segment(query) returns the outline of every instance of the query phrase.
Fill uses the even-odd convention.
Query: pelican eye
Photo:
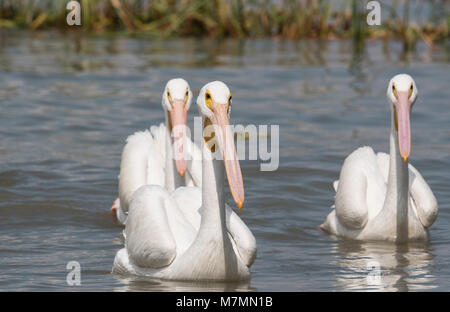
[[[167,96],[170,102],[172,101],[171,95],[169,90],[168,92],[167,90]]]
[[[184,101],[187,102],[189,97],[189,93],[188,89],[186,89]]]
[[[409,96],[410,98],[413,92],[413,84],[411,83],[409,91]]]
[[[395,84],[392,85],[392,90],[395,97],[396,99],[397,97],[397,92],[395,86]]]
[[[205,102],[207,107],[212,110],[213,109],[212,106],[212,99],[211,95],[209,91],[207,91],[205,95]]]
[[[232,105],[232,96],[230,95],[229,94],[228,103],[227,113],[230,114]]]

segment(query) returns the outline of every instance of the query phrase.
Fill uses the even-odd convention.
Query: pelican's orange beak
[[[397,121],[398,141],[400,154],[404,161],[406,163],[410,154],[411,146],[411,139],[410,118],[411,104],[409,100],[409,93],[404,91],[397,91],[397,102],[395,106],[396,113],[397,117]]]
[[[225,169],[226,171],[230,189],[234,200],[241,211],[245,199],[243,181],[240,165],[238,160],[233,137],[230,127],[228,113],[228,104],[223,104],[212,102],[212,110],[213,114],[211,118],[210,118],[215,129],[215,133],[218,139],[217,141],[219,149],[223,156]]]
[[[174,151],[173,156],[175,160],[176,167],[181,177],[183,177],[187,167],[186,160],[186,142],[185,144],[186,137],[187,115],[187,111],[186,106],[184,101],[180,100],[174,100],[170,103],[172,104],[172,108],[169,112],[172,128],[172,132]]]

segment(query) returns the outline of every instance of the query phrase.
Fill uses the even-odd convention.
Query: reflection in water
[[[181,292],[186,291],[190,292],[195,291],[201,292],[202,291],[230,292],[231,291],[251,291],[255,290],[250,287],[250,281],[223,283],[225,282],[198,282],[176,281],[171,281],[148,278],[143,277],[125,276],[114,274],[114,276],[122,285],[113,289],[115,291],[170,291]]]
[[[336,246],[336,250],[338,257],[336,264],[339,269],[336,272],[336,285],[339,290],[362,291],[397,291],[426,290],[438,287],[433,283],[436,278],[430,271],[434,263],[433,259],[435,256],[431,251],[432,249],[428,243],[399,244],[395,244],[380,242],[359,242],[351,240],[340,240]]]

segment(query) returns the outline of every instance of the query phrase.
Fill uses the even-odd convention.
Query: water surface
[[[355,290],[391,290],[395,291],[450,290],[450,197],[448,193],[450,162],[449,51],[442,47],[432,51],[423,43],[415,53],[403,54],[401,43],[372,41],[358,54],[349,41],[317,41],[283,42],[268,40],[252,41],[184,40],[152,41],[145,38],[99,37],[80,36],[76,34],[3,32],[0,36],[0,247],[0,290],[81,290],[85,291],[164,290],[334,291]],[[120,240],[121,227],[111,218],[110,207],[116,195],[121,151],[127,135],[162,121],[161,93],[167,80],[179,76],[187,78],[196,95],[205,82],[221,79],[228,84],[233,94],[233,121],[242,124],[275,124],[280,126],[280,168],[273,172],[259,172],[259,161],[242,161],[247,203],[239,214],[257,238],[258,256],[251,270],[251,281],[244,283],[179,283],[111,275],[114,254],[123,246]],[[415,78],[420,94],[412,113],[413,148],[411,159],[435,192],[440,208],[438,219],[431,229],[429,242],[404,246],[339,240],[322,234],[317,229],[330,211],[335,196],[332,185],[346,156],[359,146],[370,145],[377,151],[387,152],[390,116],[385,93],[389,78],[400,72],[410,73]],[[80,287],[71,287],[66,284],[66,263],[78,260],[82,269]],[[370,277],[370,264],[380,264],[381,278],[374,282]],[[190,126],[197,111],[193,104],[190,113]]]

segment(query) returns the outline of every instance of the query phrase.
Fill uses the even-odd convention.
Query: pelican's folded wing
[[[127,138],[127,142],[123,149],[121,160],[119,184],[119,191],[120,205],[124,213],[128,212],[129,205],[134,192],[140,187],[147,184],[159,185],[163,186],[165,178],[163,168],[163,162],[158,146],[154,141],[150,131],[145,131],[137,132]]]
[[[136,191],[131,202],[125,232],[125,246],[130,259],[139,267],[154,268],[158,268],[170,265],[176,256],[176,243],[170,227],[166,209],[171,207],[166,207],[170,195],[165,189],[159,186],[143,186]]]
[[[256,257],[257,246],[256,245],[256,240],[251,231],[241,219],[234,211],[233,209],[226,204],[226,220],[227,228],[235,243],[242,261],[248,268],[252,265]]]
[[[166,127],[164,123],[160,123],[160,125],[158,126],[151,126],[150,129],[153,139],[155,143],[158,147],[161,154],[161,159],[165,159],[166,140],[167,132]],[[165,166],[165,163],[163,163],[163,166]]]
[[[420,221],[424,227],[428,227],[432,225],[437,218],[438,210],[438,204],[436,199],[431,189],[426,182],[419,172],[409,163],[409,177],[410,193],[413,200],[415,204],[416,210]]]
[[[368,184],[369,180],[368,174],[379,171],[375,153],[370,147],[363,147],[357,149],[346,158],[341,170],[339,180],[335,201],[335,210],[337,218],[341,224],[350,229],[360,229],[364,227],[368,220]]]

